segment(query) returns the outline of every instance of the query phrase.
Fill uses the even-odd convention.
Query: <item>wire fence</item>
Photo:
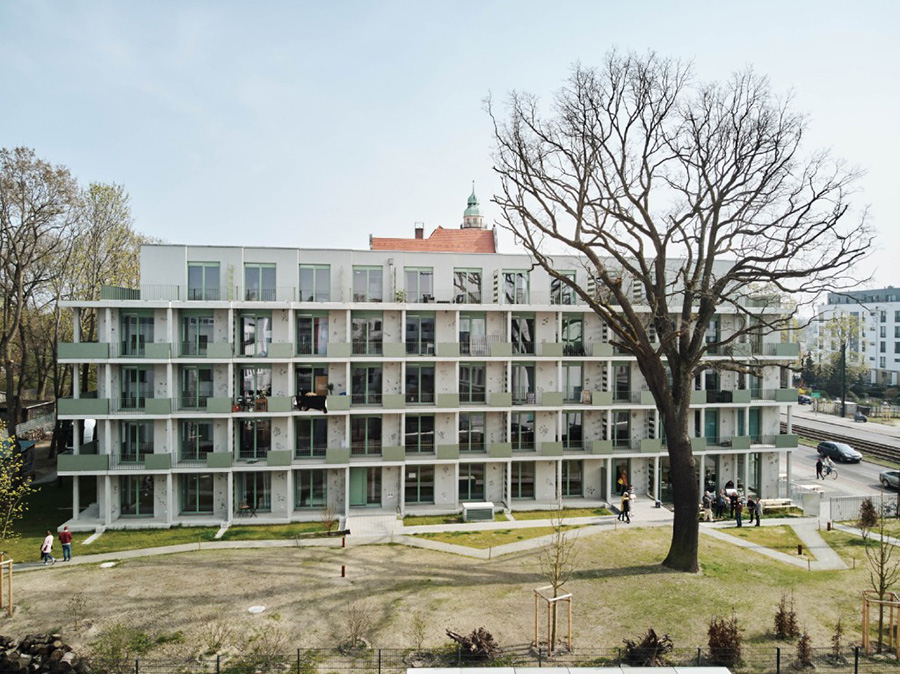
[[[900,672],[900,662],[893,653],[866,655],[859,647],[847,647],[838,652],[831,648],[810,649],[802,661],[794,644],[781,647],[742,647],[738,661],[730,651],[711,651],[705,648],[675,649],[653,664],[642,659],[647,653],[630,653],[624,648],[592,649],[554,652],[550,657],[544,650],[527,647],[504,649],[496,658],[489,660],[473,656],[454,646],[436,650],[408,649],[358,649],[350,652],[337,649],[299,649],[291,654],[271,653],[256,653],[204,660],[160,660],[147,658],[119,661],[89,661],[90,670],[96,674],[287,674],[401,674],[410,669],[431,668],[536,668],[557,667],[576,668],[661,666],[668,667],[726,667],[735,674],[785,674],[805,669],[836,674],[883,674]]]

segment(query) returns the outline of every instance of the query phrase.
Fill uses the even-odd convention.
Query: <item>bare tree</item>
[[[576,569],[577,551],[577,535],[569,535],[563,525],[563,515],[561,509],[552,519],[553,532],[549,540],[539,551],[539,563],[542,576],[552,588],[553,598],[559,597],[563,586],[570,580]],[[549,608],[551,612],[550,621],[550,633],[548,637],[548,646],[551,651],[555,648],[558,632],[558,602],[550,602]]]
[[[896,553],[897,548],[885,539],[891,534],[886,529],[885,505],[883,499],[877,510],[877,518],[874,522],[861,513],[860,522],[860,529],[862,534],[867,562],[867,569],[871,587],[877,593],[879,600],[883,602],[886,598],[889,592],[900,579],[900,554]],[[884,620],[884,605],[879,602],[878,635],[877,651],[881,653],[883,646]],[[867,500],[870,505],[872,500]],[[873,538],[872,533],[877,534]]]
[[[504,115],[487,100],[495,135],[495,167],[502,189],[493,199],[502,209],[501,222],[551,278],[569,288],[607,324],[613,345],[633,356],[654,397],[667,438],[675,513],[671,544],[664,565],[684,571],[698,571],[698,490],[689,434],[691,386],[694,376],[709,366],[705,353],[727,354],[736,342],[757,341],[763,333],[789,328],[796,312],[819,291],[852,287],[852,268],[868,251],[872,237],[864,213],[853,213],[847,202],[857,175],[821,151],[805,159],[800,148],[807,121],[771,93],[766,80],[750,71],[737,73],[725,83],[694,83],[688,66],[659,56],[610,53],[601,70],[576,66],[546,115],[533,95],[512,92]],[[576,255],[584,262],[587,284],[558,271],[555,255]],[[720,311],[736,314],[743,320],[727,333],[708,334],[709,321]],[[796,293],[797,302],[778,311],[781,296]],[[736,359],[716,367],[747,370]]]
[[[72,226],[80,198],[76,183],[65,167],[51,165],[36,157],[32,149],[24,148],[0,149],[0,304],[0,363],[5,371],[5,381],[8,398],[8,422],[13,433],[20,403],[16,387],[21,359],[14,355],[14,343],[21,338],[20,328],[25,312],[38,295],[48,292],[48,283],[60,273],[59,255],[71,247]]]

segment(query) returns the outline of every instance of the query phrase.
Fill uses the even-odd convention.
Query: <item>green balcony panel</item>
[[[149,415],[167,415],[172,413],[172,400],[169,398],[148,398],[145,402],[145,412]]]
[[[693,452],[701,451],[705,451],[707,448],[707,442],[706,438],[701,437],[699,438],[691,438],[691,447]]]
[[[86,455],[60,454],[57,459],[57,468],[59,472],[105,471],[109,469],[109,455],[102,455],[92,454]]]
[[[327,346],[327,356],[330,358],[349,358],[352,354],[352,343],[329,343]]]
[[[545,342],[540,344],[540,351],[539,355],[547,357],[562,357],[564,352],[564,346],[562,343],[550,342]]]
[[[611,406],[613,402],[613,396],[611,391],[594,391],[592,394],[592,404],[596,406]]]
[[[382,460],[388,462],[400,462],[405,460],[405,448],[401,446],[387,446],[382,448]]]
[[[293,401],[291,397],[287,396],[271,396],[267,398],[267,409],[269,412],[280,413],[290,413],[293,408]]]
[[[789,388],[791,389],[777,389],[775,398],[776,402],[789,403],[796,403],[798,396],[797,389]]]
[[[657,453],[661,452],[661,439],[657,438],[642,438],[640,441],[640,453]]]
[[[496,357],[512,357],[512,342],[496,342],[491,344],[490,345],[490,355]]]
[[[749,404],[751,401],[751,394],[750,390],[746,389],[736,390],[732,391],[732,402],[742,404]]]
[[[294,354],[295,349],[293,344],[289,343],[272,343],[268,345],[267,352],[267,357],[271,359],[290,359]]]
[[[67,415],[78,416],[95,417],[109,414],[109,400],[105,398],[60,398],[57,402],[58,415],[63,416]]]
[[[270,450],[266,457],[267,465],[277,467],[286,467],[292,465],[293,456],[293,452],[289,450]]]
[[[234,352],[233,344],[229,342],[214,342],[207,345],[207,357],[210,358],[224,359],[231,358]]]
[[[707,392],[704,390],[692,390],[691,395],[690,404],[694,405],[699,404],[705,404],[707,400]]]
[[[350,447],[328,447],[326,450],[326,464],[348,464],[350,457]]]
[[[507,393],[498,392],[496,393],[489,393],[489,405],[495,407],[510,407],[512,404],[512,393]]]
[[[58,359],[88,360],[89,359],[109,359],[109,343],[81,342],[79,343],[58,343]]]
[[[167,343],[147,343],[145,347],[144,357],[148,359],[167,359],[171,358],[172,351],[171,344]]]
[[[509,443],[490,443],[488,446],[488,455],[492,458],[511,458],[512,454],[512,445]]]
[[[382,407],[385,409],[403,409],[407,407],[405,394],[384,394],[382,397]]]
[[[733,356],[738,358],[745,357],[749,357],[752,353],[752,347],[750,343],[736,343],[732,345],[732,352]]]
[[[544,406],[562,406],[564,395],[562,392],[543,392],[541,396],[541,404]]]
[[[655,405],[656,402],[651,391],[640,391],[640,405]]]
[[[438,444],[436,448],[436,458],[442,460],[454,460],[459,458],[460,455],[459,444],[447,445]]]
[[[560,442],[542,442],[540,445],[540,453],[542,456],[553,457],[563,456],[563,444]]]
[[[613,355],[613,350],[612,345],[605,343],[595,343],[590,346],[590,355],[597,357],[608,357]]]
[[[384,342],[383,345],[383,355],[388,358],[402,358],[407,356],[406,344],[398,343]]]
[[[230,453],[222,452],[211,452],[206,455],[206,463],[208,468],[231,468],[233,463],[232,455]]]
[[[459,343],[455,342],[451,342],[449,343],[437,343],[436,348],[436,353],[438,357],[445,358],[452,358],[459,357],[460,353]]]
[[[350,409],[351,396],[345,395],[329,395],[327,398],[327,408],[331,411],[345,411]]]
[[[230,398],[217,398],[208,398],[206,410],[210,413],[219,414],[228,413],[232,412],[233,402]]]
[[[591,454],[598,455],[607,454],[611,454],[613,450],[613,444],[611,440],[596,440],[591,443]]]
[[[751,445],[751,438],[748,436],[736,436],[731,439],[733,449],[743,450],[750,449]]]
[[[172,456],[168,453],[155,453],[146,455],[144,461],[145,469],[150,470],[169,470],[172,466]]]
[[[775,444],[776,448],[797,448],[798,444],[798,435],[794,434],[781,434],[775,436]]]
[[[798,357],[800,354],[800,345],[797,343],[779,343],[775,345],[775,355],[781,357]]]
[[[444,408],[458,408],[460,404],[460,398],[458,393],[437,393],[437,407]]]

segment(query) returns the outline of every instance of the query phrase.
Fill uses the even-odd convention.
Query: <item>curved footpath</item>
[[[537,520],[473,523],[465,525],[441,525],[406,527],[393,514],[349,517],[345,526],[352,532],[345,540],[348,545],[395,543],[482,559],[535,549],[545,545],[552,536],[544,536],[484,549],[478,549],[416,537],[410,534],[459,531],[483,531],[554,526],[552,520]],[[793,528],[804,545],[817,559],[812,562],[756,544],[722,532],[726,528],[735,528],[732,521],[701,523],[700,532],[713,538],[762,554],[778,561],[815,571],[845,569],[846,565],[818,533],[824,522],[815,517],[767,519],[763,526],[787,525]],[[39,562],[14,563],[15,571],[26,571],[98,563],[204,550],[284,548],[297,547],[341,547],[342,541],[337,537],[291,540],[239,541],[214,541],[96,554],[80,554],[90,546],[81,544],[71,562],[45,566]],[[591,536],[624,527],[670,526],[673,518],[671,511],[654,507],[651,500],[637,500],[630,525],[620,522],[613,516],[568,518],[563,523],[583,527],[576,532],[578,537]],[[835,524],[836,529],[859,536],[859,529]],[[900,539],[888,538],[889,543],[900,546]]]

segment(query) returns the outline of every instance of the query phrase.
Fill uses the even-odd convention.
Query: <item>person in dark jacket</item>
[[[735,502],[734,509],[736,524],[737,527],[742,527],[742,513],[744,508],[744,504],[742,499],[736,497]]]

